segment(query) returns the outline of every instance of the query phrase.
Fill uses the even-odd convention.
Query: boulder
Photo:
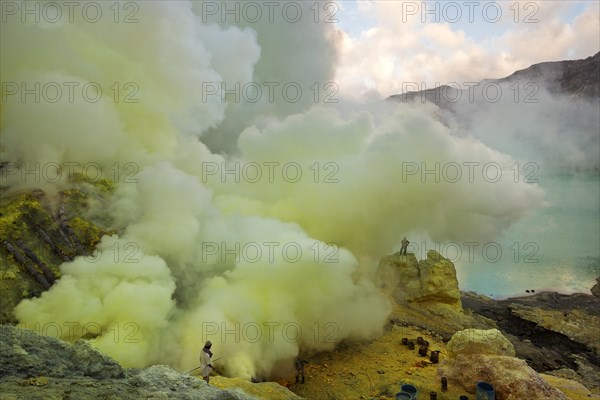
[[[454,265],[451,261],[443,257],[435,251],[429,249],[426,259],[419,261],[421,295],[420,293],[419,301],[424,301],[431,300],[442,303],[453,304],[460,305],[461,294],[458,286],[458,282]]]
[[[565,394],[569,399],[589,399],[593,398],[597,399],[600,398],[600,395],[593,395],[591,391],[583,385],[575,380],[571,379],[562,378],[562,377],[544,374],[539,375],[553,387],[559,390]]]
[[[186,398],[192,400],[200,399],[223,400],[256,400],[256,397],[248,395],[238,388],[235,388],[223,390],[207,384],[201,379],[177,372],[170,367],[165,365],[155,365],[145,369],[133,371],[128,379],[128,383],[133,386],[138,387],[142,398],[159,398],[172,399]]]
[[[470,393],[476,393],[476,381],[484,381],[493,385],[498,399],[509,400],[567,400],[566,396],[560,391],[554,388],[536,372],[528,366],[526,362],[517,358],[499,355],[479,354],[459,354],[454,358],[444,361],[438,370],[438,375],[447,377],[450,385],[461,385]]]
[[[246,393],[260,399],[281,400],[299,400],[303,399],[285,387],[274,382],[267,382],[253,383],[240,378],[227,378],[219,376],[210,379],[210,384],[222,389],[233,388],[237,388],[241,389]]]
[[[55,338],[44,336],[40,336],[33,331],[3,324],[0,328],[0,376],[15,376],[19,377],[42,376],[61,378],[70,377],[81,377],[85,376],[100,379],[117,379],[124,378],[124,371],[118,363],[109,357],[101,353],[82,340],[78,341],[73,345]]]
[[[454,358],[460,354],[464,355],[477,354],[496,355],[512,357],[516,355],[515,349],[512,343],[497,329],[482,330],[478,329],[465,329],[454,334],[448,343],[446,348],[450,358]]]
[[[454,334],[446,347],[448,355],[447,359],[443,361],[438,370],[438,375],[447,377],[450,384],[458,384],[464,387],[469,393],[475,393],[476,381],[484,381],[493,385],[498,397],[504,400],[563,400],[567,398],[563,393],[555,389],[524,361],[514,357],[515,350],[511,342],[497,329],[484,330],[472,329],[466,329]]]
[[[197,389],[206,384],[205,382],[191,376],[182,374],[165,365],[155,365],[148,368],[139,370],[131,370],[128,383],[134,386],[141,387],[149,391],[162,390],[162,389],[175,391],[185,389],[186,387]]]
[[[118,400],[158,399],[217,400],[256,400],[260,398],[284,399],[289,400],[299,398],[285,388],[274,383],[256,388],[248,381],[245,386],[254,390],[257,396],[249,394],[234,384],[223,390],[188,374],[180,373],[165,365],[157,365],[144,369],[124,369],[115,361],[98,351],[85,341],[80,340],[72,344],[50,337],[38,335],[34,332],[9,325],[1,325],[0,330],[0,391],[2,399],[70,399],[93,400],[97,399]],[[279,393],[271,397],[270,393]],[[227,381],[227,377],[220,380]]]
[[[600,297],[600,277],[599,277],[597,278],[596,279],[596,284],[591,288],[591,292],[594,296],[599,297]]]

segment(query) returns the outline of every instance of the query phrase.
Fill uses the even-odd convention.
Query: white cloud
[[[437,83],[457,82],[462,83],[489,78],[500,78],[539,62],[576,58],[584,58],[596,53],[600,48],[599,5],[595,2],[584,2],[580,14],[564,22],[566,12],[573,6],[573,2],[535,2],[503,4],[502,18],[495,23],[488,22],[494,17],[494,10],[489,10],[484,14],[481,7],[473,9],[474,24],[469,24],[469,9],[464,7],[459,21],[448,21],[456,14],[438,5],[438,14],[427,14],[419,2],[367,2],[356,9],[366,17],[376,19],[376,26],[362,31],[358,36],[342,35],[341,57],[336,76],[342,95],[353,100],[365,100],[384,97],[401,92],[408,82],[425,83],[427,88],[432,88]]]

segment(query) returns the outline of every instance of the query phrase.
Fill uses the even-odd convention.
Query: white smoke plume
[[[316,104],[310,95],[297,102],[237,102],[217,96],[204,97],[205,83],[266,82],[298,82],[308,94],[310,83],[332,81],[336,57],[337,30],[333,24],[316,24],[310,19],[291,25],[261,23],[233,25],[204,20],[201,2],[140,2],[136,24],[114,23],[110,17],[93,24],[81,19],[57,24],[23,23],[15,18],[2,25],[2,82],[58,82],[96,83],[105,90],[101,99],[93,104],[78,96],[72,102],[65,95],[58,102],[24,101],[17,95],[7,95],[2,104],[2,160],[14,162],[96,162],[103,166],[132,162],[140,167],[134,181],[118,181],[109,212],[120,235],[103,238],[95,256],[82,257],[61,266],[62,278],[40,298],[22,301],[15,313],[21,322],[97,323],[101,330],[92,343],[130,368],[166,362],[183,371],[194,367],[204,340],[210,339],[229,374],[248,378],[273,374],[275,365],[305,352],[330,349],[342,339],[369,339],[381,332],[390,308],[369,278],[379,256],[392,251],[402,236],[411,232],[440,240],[460,240],[466,237],[492,238],[542,201],[542,192],[537,186],[507,179],[512,158],[440,122],[436,106],[381,104],[362,107]],[[119,82],[122,97],[133,92],[123,84],[131,81],[138,90],[135,104],[114,100],[113,82]],[[135,323],[135,340],[115,340],[114,327]],[[497,166],[505,178],[496,181],[481,172],[484,165]],[[455,172],[458,165],[462,178],[453,183],[434,177]],[[434,169],[433,177],[422,173]]]

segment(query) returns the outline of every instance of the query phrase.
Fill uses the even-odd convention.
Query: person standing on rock
[[[402,244],[400,251],[400,255],[404,254],[405,256],[407,253],[407,248],[410,242],[405,238],[407,237],[403,237],[402,241],[401,242],[401,246]]]
[[[305,382],[305,376],[304,367],[307,362],[307,361],[301,359],[301,358],[297,357],[294,361],[295,373],[296,371],[295,378],[295,383],[298,383],[301,378],[301,383],[304,384]]]
[[[200,362],[201,375],[206,382],[209,383],[209,378],[210,374],[213,369],[213,367],[211,363],[211,359],[213,355],[211,351],[212,343],[209,341],[207,341],[204,346],[202,350],[199,358]]]

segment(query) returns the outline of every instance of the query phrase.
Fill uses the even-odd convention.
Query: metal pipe
[[[42,240],[48,244],[54,253],[60,256],[63,260],[64,261],[72,261],[73,259],[67,255],[56,245],[45,231],[39,225],[35,225],[35,229],[38,234]]]
[[[2,243],[9,253],[14,257],[16,261],[22,265],[33,278],[47,290],[52,286],[47,281],[27,260],[17,251],[6,239]]]
[[[67,234],[71,242],[74,246],[79,254],[87,255],[87,253],[79,239],[69,224],[64,207],[64,203],[60,206],[58,215],[59,217],[60,228]]]
[[[21,249],[40,269],[50,284],[53,284],[55,280],[54,276],[46,264],[41,261],[33,251],[26,247],[22,239],[17,239],[16,242]]]

